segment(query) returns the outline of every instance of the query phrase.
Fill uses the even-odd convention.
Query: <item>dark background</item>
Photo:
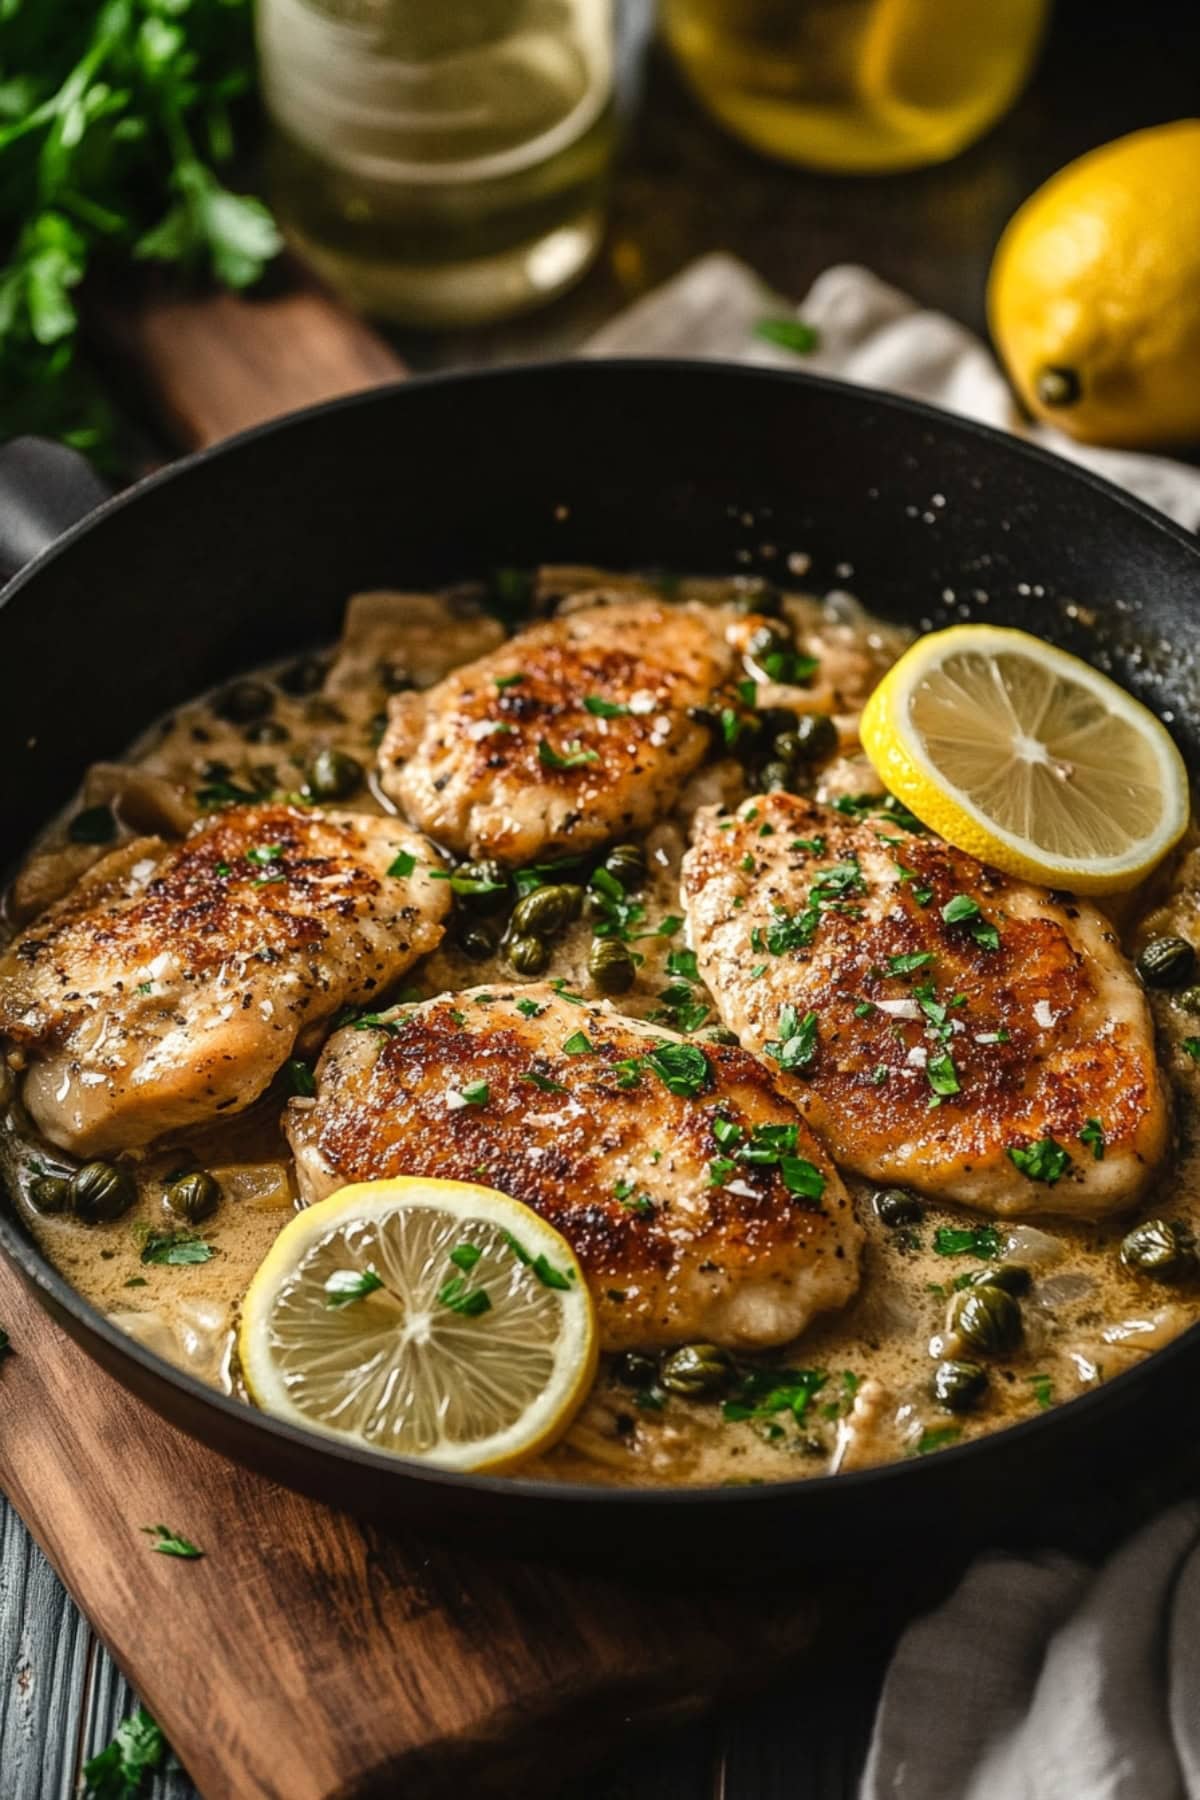
[[[631,112],[614,187],[609,238],[601,259],[580,286],[549,309],[513,324],[444,336],[394,332],[393,340],[411,368],[430,369],[515,360],[571,350],[628,302],[713,248],[741,255],[783,294],[800,299],[818,272],[836,261],[859,261],[920,299],[983,331],[986,277],[996,239],[1016,206],[1056,168],[1094,145],[1136,128],[1200,113],[1200,8],[1191,0],[1059,0],[1039,65],[1024,98],[987,137],[949,165],[895,177],[835,178],[768,163],[728,138],[695,107],[659,50],[645,54],[652,0],[623,0],[624,81]],[[878,1551],[890,1564],[880,1579],[880,1610],[867,1639],[831,1642],[768,1693],[728,1705],[711,1718],[634,1746],[614,1718],[611,1763],[593,1776],[573,1774],[570,1741],[545,1745],[571,1800],[849,1800],[855,1792],[882,1669],[906,1613],[946,1585],[947,1570],[922,1570],[880,1520]],[[132,1697],[10,1512],[0,1504],[0,1791],[6,1800],[70,1800],[81,1761],[106,1743]],[[154,1800],[193,1800],[190,1784],[177,1772],[155,1785]],[[762,1544],[763,1573],[769,1575],[773,1546]]]

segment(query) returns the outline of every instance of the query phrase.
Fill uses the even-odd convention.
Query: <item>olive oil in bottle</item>
[[[1017,95],[1033,64],[1049,0],[664,0],[665,33],[688,81],[709,109],[734,133],[768,154],[810,166],[840,172],[887,171],[945,160],[967,145],[999,118]]]
[[[599,246],[613,136],[612,0],[301,0],[259,0],[257,11],[263,90],[273,123],[269,170],[274,204],[285,229],[311,263],[360,308],[399,322],[450,326],[495,318],[545,301],[581,274]]]

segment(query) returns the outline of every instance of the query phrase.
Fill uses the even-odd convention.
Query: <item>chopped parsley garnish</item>
[[[645,1056],[644,1061],[662,1081],[670,1093],[687,1098],[697,1097],[708,1084],[711,1074],[710,1064],[704,1051],[697,1046],[688,1044],[664,1043],[657,1046]]]
[[[358,1301],[383,1287],[383,1280],[373,1266],[368,1265],[364,1270],[343,1269],[334,1271],[324,1282],[325,1304],[327,1309],[336,1310]]]
[[[521,1263],[530,1268],[535,1275],[545,1286],[562,1291],[568,1290],[574,1277],[574,1272],[560,1270],[541,1253],[533,1258],[523,1244],[509,1231],[503,1230],[501,1235],[508,1246]]]
[[[139,996],[147,996],[152,992],[153,986],[153,982],[148,980],[137,984],[136,991]]]
[[[752,679],[743,679],[738,681],[736,685],[739,696],[748,707],[755,708],[757,704],[758,684]]]
[[[1194,1062],[1200,1063],[1200,1037],[1190,1036],[1182,1039],[1181,1048]]]
[[[838,1399],[825,1403],[820,1410],[823,1418],[833,1420],[847,1416],[852,1409],[857,1392],[861,1384],[861,1378],[852,1371],[843,1371],[841,1377],[841,1393]]]
[[[818,1370],[782,1368],[776,1369],[759,1367],[744,1375],[735,1395],[723,1404],[723,1417],[728,1421],[769,1419],[780,1412],[789,1412],[798,1421],[802,1421],[812,1401],[828,1382],[828,1374]]]
[[[863,891],[864,886],[860,867],[855,859],[851,858],[821,871],[800,911],[790,916],[775,907],[766,934],[766,947],[772,955],[780,955],[791,949],[805,947],[810,943],[820,922],[823,911],[842,905],[847,895]]]
[[[767,1166],[778,1164],[783,1156],[794,1152],[797,1144],[798,1127],[794,1124],[781,1125],[762,1125],[753,1127],[748,1141],[742,1145],[738,1153],[741,1159],[750,1163]]]
[[[956,1067],[949,1049],[943,1049],[928,1058],[925,1071],[929,1085],[935,1095],[939,1097],[953,1096],[961,1092]]]
[[[229,877],[232,873],[231,865],[226,862],[222,861],[215,865],[215,874],[219,877]]]
[[[730,749],[734,748],[745,731],[751,728],[749,720],[731,707],[723,707],[718,716],[723,745]]]
[[[544,1009],[540,1004],[527,998],[516,1001],[516,1009],[524,1018],[537,1018]]]
[[[316,1087],[313,1071],[308,1064],[297,1058],[292,1058],[285,1064],[285,1073],[289,1089],[294,1096],[311,1097],[315,1095]]]
[[[686,981],[695,982],[700,979],[695,951],[688,949],[673,950],[668,954],[667,969],[669,973]]]
[[[971,938],[981,947],[990,951],[998,951],[1000,942],[998,928],[984,917],[978,902],[968,895],[961,894],[953,896],[941,909],[942,920],[948,925],[969,924]]]
[[[817,1201],[822,1199],[826,1184],[825,1176],[818,1168],[806,1159],[795,1155],[786,1155],[781,1157],[779,1166],[782,1179],[789,1192],[797,1197]]]
[[[506,676],[495,678],[494,685],[498,690],[503,691],[513,686],[524,682],[527,678],[523,671],[518,671]]]
[[[468,875],[459,871],[429,869],[429,879],[448,882],[453,893],[461,897],[482,896],[501,891],[507,887],[507,881],[497,881],[488,876]],[[397,872],[393,868],[389,873]]]
[[[353,1030],[379,1030],[388,1035],[395,1035],[399,1029],[399,1021],[389,1020],[376,1013],[364,1013],[354,1017],[335,1021],[335,1027],[338,1023],[347,1024]]]
[[[514,871],[513,877],[519,898],[544,886],[557,884],[566,881],[573,881],[578,878],[582,859],[577,856],[560,858],[548,863],[529,865]]]
[[[563,1000],[575,1005],[586,1006],[587,1002],[582,995],[577,994],[569,989],[565,978],[555,978],[551,984],[556,994]]]
[[[983,1225],[969,1228],[939,1227],[934,1232],[933,1248],[936,1254],[943,1256],[971,1255],[982,1260],[992,1260],[998,1255],[1001,1241],[999,1231],[992,1225]]]
[[[763,317],[756,322],[753,329],[755,336],[766,342],[799,355],[811,353],[819,344],[819,333],[815,327],[798,319],[787,317]]]
[[[723,1186],[736,1171],[737,1166],[733,1159],[726,1157],[719,1157],[710,1159],[708,1166],[709,1186]]]
[[[843,795],[834,800],[833,809],[842,815],[860,820],[870,817],[883,817],[900,828],[911,833],[919,834],[925,832],[925,826],[898,800],[893,795],[861,794],[855,795]]]
[[[618,1195],[619,1203],[623,1209],[639,1216],[648,1217],[654,1215],[655,1209],[654,1203],[650,1195],[643,1193]]]
[[[1008,1149],[1007,1154],[1017,1169],[1030,1180],[1044,1183],[1051,1186],[1055,1185],[1072,1165],[1070,1155],[1051,1137],[1047,1136],[1027,1148],[1014,1146]]]
[[[740,866],[742,871],[748,873],[753,873],[757,867],[754,855],[748,852],[742,857]]]
[[[207,1263],[214,1255],[214,1248],[197,1234],[183,1230],[151,1231],[145,1236],[140,1257],[142,1264],[152,1264],[178,1266]]]
[[[923,1431],[915,1447],[915,1453],[920,1456],[932,1453],[958,1442],[962,1434],[962,1428],[956,1424],[929,1428]]]
[[[786,685],[803,685],[810,681],[819,668],[819,662],[817,658],[786,648],[779,648],[756,659],[771,681]]]
[[[789,845],[789,849],[806,851],[818,857],[823,857],[827,850],[827,841],[824,836],[819,835],[812,838],[794,838]]]
[[[257,888],[269,885],[280,885],[286,881],[286,877],[282,872],[259,877],[253,882],[253,886]]]
[[[614,1063],[612,1072],[616,1076],[618,1087],[623,1090],[636,1089],[641,1083],[641,1067],[639,1058],[628,1058]]]
[[[1032,1388],[1034,1398],[1039,1408],[1048,1410],[1054,1403],[1052,1378],[1046,1374],[1036,1374],[1027,1378]]]
[[[542,766],[557,770],[571,770],[599,761],[599,754],[595,749],[585,748],[578,739],[565,744],[561,752],[557,750],[544,738],[538,741],[538,757]]]
[[[255,803],[263,797],[251,789],[239,786],[227,780],[213,781],[198,789],[196,793],[196,801],[202,808],[209,809],[239,803]]]
[[[713,1119],[712,1128],[714,1139],[724,1148],[730,1148],[742,1142],[745,1136],[744,1129],[735,1122],[721,1117]]]
[[[142,1531],[156,1540],[151,1546],[152,1550],[158,1553],[186,1560],[195,1560],[203,1557],[205,1552],[186,1538],[172,1531],[164,1524],[142,1526]]]
[[[617,877],[603,867],[597,867],[589,880],[590,910],[599,915],[593,919],[593,929],[596,936],[617,938],[629,942],[634,935],[633,928],[644,920],[645,909],[642,903],[629,897],[624,886]]]
[[[405,851],[399,851],[387,870],[388,876],[404,878],[409,876],[414,872],[416,865],[416,858],[412,853]]]
[[[254,864],[261,866],[269,865],[283,857],[283,846],[279,844],[271,844],[262,846],[254,846],[245,852],[245,860]]]
[[[84,1800],[136,1800],[144,1793],[147,1777],[162,1766],[167,1747],[162,1731],[150,1713],[140,1705],[130,1717],[122,1721],[109,1745],[83,1765]]]
[[[935,953],[931,951],[920,951],[892,955],[888,959],[886,974],[893,976],[900,976],[908,974],[927,966],[935,960]]]
[[[583,704],[586,710],[594,716],[606,719],[629,714],[631,708],[626,704],[611,702],[600,696],[588,694],[584,699]]]
[[[464,1272],[469,1272],[480,1260],[483,1253],[477,1246],[469,1243],[462,1243],[449,1253],[449,1261]]]
[[[654,932],[640,935],[659,936],[670,939],[682,928],[684,921],[682,917],[677,915],[667,915],[662,919]]]
[[[487,1105],[490,1097],[490,1091],[489,1084],[483,1080],[477,1080],[467,1084],[460,1090],[463,1101],[469,1106],[481,1107]]]
[[[459,1275],[450,1279],[438,1290],[437,1299],[440,1304],[465,1317],[478,1317],[491,1309],[491,1298],[485,1289],[469,1287],[465,1276]]]
[[[810,1011],[801,1018],[789,1003],[780,1008],[777,1027],[779,1038],[765,1044],[765,1053],[778,1063],[781,1069],[793,1073],[800,1073],[807,1069],[815,1059],[818,1048],[818,1021],[816,1013]]]
[[[1094,1160],[1099,1161],[1104,1160],[1106,1145],[1105,1135],[1101,1121],[1095,1118],[1089,1118],[1079,1134],[1080,1142],[1091,1149]]]
[[[582,1030],[578,1030],[566,1039],[562,1046],[563,1054],[571,1057],[593,1053],[594,1046]]]
[[[556,1081],[535,1071],[528,1071],[517,1078],[522,1082],[534,1086],[542,1092],[563,1094],[568,1091],[563,1085]]]
[[[673,984],[660,991],[659,997],[663,1004],[663,1011],[654,1013],[653,1018],[670,1024],[681,1033],[686,1035],[698,1031],[708,1018],[710,1009],[706,1001],[697,998],[690,986],[683,982]]]

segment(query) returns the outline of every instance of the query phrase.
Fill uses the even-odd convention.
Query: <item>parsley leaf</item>
[[[960,894],[952,897],[941,909],[942,920],[948,925],[968,924],[972,938],[981,947],[991,951],[999,950],[1000,939],[998,928],[984,917],[977,901],[971,896]]]
[[[926,1074],[929,1085],[933,1092],[940,1097],[953,1096],[961,1091],[957,1071],[949,1049],[943,1049],[928,1058],[926,1066]]]
[[[889,957],[886,972],[889,975],[897,976],[911,973],[926,966],[935,960],[935,953],[931,951],[921,951],[893,955]]]
[[[629,715],[630,707],[626,704],[611,702],[598,695],[590,694],[584,697],[583,704],[586,710],[594,716],[607,719],[615,717]]]
[[[958,1442],[962,1434],[962,1427],[955,1425],[949,1425],[924,1429],[915,1447],[915,1453],[920,1456],[932,1453]]]
[[[819,346],[819,334],[816,328],[798,319],[765,317],[757,321],[754,327],[754,335],[764,341],[799,355],[808,354]]]
[[[440,1304],[465,1317],[478,1317],[491,1309],[491,1298],[485,1289],[469,1287],[463,1274],[450,1279],[438,1290],[437,1299]]]
[[[141,1527],[142,1531],[156,1539],[151,1548],[158,1553],[187,1560],[195,1560],[203,1557],[205,1552],[184,1537],[173,1532],[164,1524]]]
[[[414,872],[416,865],[416,858],[412,853],[405,851],[399,851],[389,866],[387,872],[388,876],[404,878],[409,876]]]
[[[160,1728],[146,1708],[138,1707],[135,1712],[118,1726],[112,1742],[103,1750],[83,1764],[84,1800],[136,1800],[144,1793],[148,1776],[162,1766],[167,1746]]]
[[[803,1419],[812,1401],[828,1381],[828,1374],[820,1370],[758,1367],[743,1376],[734,1396],[725,1402],[722,1416],[728,1421],[767,1419],[781,1412],[788,1412],[799,1422]]]
[[[1181,1048],[1194,1062],[1200,1063],[1200,1037],[1190,1036],[1182,1039]]]
[[[1026,1148],[1014,1146],[1008,1149],[1007,1154],[1018,1170],[1030,1180],[1053,1186],[1073,1166],[1070,1156],[1053,1138],[1048,1136]]]
[[[383,1287],[383,1280],[373,1266],[368,1265],[364,1270],[343,1269],[334,1271],[323,1284],[326,1296],[325,1305],[327,1309],[336,1310],[358,1301]]]
[[[489,1084],[481,1079],[467,1084],[460,1090],[462,1098],[468,1106],[482,1107],[487,1105],[490,1097],[490,1091]]]
[[[791,1073],[802,1073],[813,1063],[818,1050],[818,1015],[811,1011],[800,1018],[792,1005],[786,1004],[780,1009],[777,1027],[779,1035],[777,1040],[766,1043],[765,1052],[784,1070]]]
[[[1089,1118],[1079,1134],[1080,1142],[1091,1149],[1094,1160],[1099,1161],[1104,1160],[1106,1144],[1103,1126],[1099,1119]]]
[[[316,1090],[315,1078],[312,1068],[305,1062],[297,1058],[292,1058],[285,1064],[285,1073],[290,1093],[296,1096],[307,1097],[314,1097]]]
[[[935,1230],[933,1246],[935,1253],[942,1256],[972,1255],[982,1260],[992,1260],[998,1255],[1001,1241],[999,1231],[992,1225],[983,1225],[969,1228],[939,1227]]]
[[[479,1262],[483,1253],[477,1246],[469,1243],[462,1243],[449,1253],[449,1261],[464,1272],[468,1272]]]
[[[671,1093],[692,1099],[699,1095],[709,1083],[711,1071],[707,1056],[698,1046],[678,1043],[664,1043],[657,1046],[645,1056],[644,1061],[659,1077]]]
[[[571,1057],[594,1053],[594,1047],[592,1043],[582,1030],[577,1030],[566,1039],[561,1047],[564,1055]]]
[[[562,1084],[536,1071],[531,1070],[522,1074],[518,1077],[519,1081],[534,1086],[540,1091],[548,1093],[562,1094],[568,1091]]]
[[[586,748],[577,740],[564,744],[562,751],[557,751],[545,738],[538,741],[538,757],[542,766],[557,770],[571,770],[599,761],[599,754],[595,749]]]
[[[204,1264],[214,1256],[214,1248],[196,1234],[183,1230],[149,1231],[142,1246],[140,1259],[143,1264],[177,1265]]]

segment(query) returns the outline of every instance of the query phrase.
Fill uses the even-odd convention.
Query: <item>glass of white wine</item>
[[[533,307],[562,290],[583,272],[599,247],[614,136],[612,0],[258,0],[257,19],[264,96],[272,121],[269,177],[280,222],[306,259],[356,306],[396,322],[437,326],[467,325]]]

